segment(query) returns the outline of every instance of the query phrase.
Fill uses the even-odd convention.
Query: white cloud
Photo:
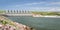
[[[37,7],[33,9],[39,10],[42,11],[60,11],[60,7],[39,7],[41,8]],[[37,8],[38,9],[36,9],[36,8]]]
[[[47,2],[34,2],[32,3],[28,3],[24,5],[31,5],[42,4]]]
[[[60,2],[52,2],[49,4],[60,4]]]
[[[30,5],[37,5],[37,6],[42,4],[46,4],[42,6],[48,5],[49,6],[51,5],[52,6],[52,5],[60,5],[60,2],[33,2],[33,3],[17,4],[17,5],[11,5],[7,7],[21,7],[21,6],[27,6],[27,5],[30,6]],[[37,4],[39,4],[37,5]]]
[[[27,11],[27,9],[31,10],[29,9],[34,10],[40,10],[43,11],[41,10],[46,11],[60,11],[60,7],[27,7],[24,5],[35,5],[39,6],[36,4],[40,4],[38,5],[43,4],[53,5],[57,5],[55,4],[60,5],[60,2],[32,2],[34,3],[30,3],[20,4],[9,6],[10,8],[14,9],[18,8],[16,9],[22,8],[22,9],[26,8]],[[8,7],[7,6],[7,8],[8,8]]]
[[[60,2],[50,2],[48,3],[47,1],[46,5],[57,5],[58,6],[59,5],[60,7]]]
[[[43,4],[48,5],[60,5],[60,2],[35,2],[31,3],[27,3],[23,5],[39,5]]]

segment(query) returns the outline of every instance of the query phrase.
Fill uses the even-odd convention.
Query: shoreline
[[[43,16],[45,15],[40,15],[28,14],[5,14],[2,16],[8,16],[6,17],[13,16],[27,16],[38,17],[47,17],[56,18],[60,18],[60,16],[54,15],[55,16],[51,15],[47,15]]]
[[[13,23],[19,30],[32,30],[34,28],[31,29],[31,27],[25,25],[20,23],[14,22],[7,18],[3,16],[0,16],[0,20],[6,21],[4,20],[11,21],[11,23]],[[3,26],[3,25],[2,24],[2,26]],[[8,26],[9,26],[9,25],[8,24]]]
[[[37,15],[33,15],[33,17],[47,17],[56,18],[60,18],[60,16],[47,16]]]

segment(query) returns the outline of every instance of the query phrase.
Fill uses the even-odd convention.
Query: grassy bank
[[[60,12],[31,12],[33,13],[31,14],[40,15],[47,16],[45,15],[52,16],[60,16]]]
[[[5,13],[5,10],[0,10],[0,14]]]

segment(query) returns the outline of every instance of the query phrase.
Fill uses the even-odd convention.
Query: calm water
[[[13,16],[7,18],[9,18],[10,19],[17,22],[30,26],[36,29],[37,30],[60,30],[60,18],[50,18],[38,17],[39,18],[34,17],[24,16],[16,17],[18,16],[12,17]]]

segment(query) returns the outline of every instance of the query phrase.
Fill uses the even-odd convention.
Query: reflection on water
[[[48,18],[40,17],[36,18],[36,17],[24,16],[16,17],[18,16],[12,17],[13,16],[7,18],[9,18],[10,19],[17,22],[30,26],[36,29],[37,30],[60,30],[60,18]]]

